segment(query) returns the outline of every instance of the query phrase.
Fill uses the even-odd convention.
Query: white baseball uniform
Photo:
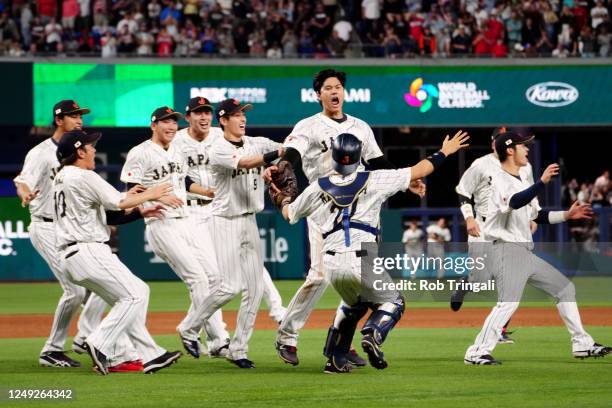
[[[465,197],[473,199],[474,204],[473,208],[475,213],[474,218],[481,232],[479,237],[474,237],[468,234],[468,252],[470,257],[475,258],[482,257],[489,246],[484,244],[485,240],[483,231],[486,218],[488,202],[491,191],[492,178],[501,168],[501,163],[494,153],[489,153],[475,160],[471,165],[463,174],[455,190],[459,194]],[[468,279],[471,282],[482,282],[488,279],[489,274],[486,269],[480,270],[475,269],[470,272]],[[519,168],[519,174],[533,184],[533,173],[531,163]]]
[[[364,289],[362,285],[362,261],[356,252],[362,249],[362,243],[376,243],[376,236],[364,230],[349,228],[350,245],[346,247],[345,238],[345,232],[341,229],[328,235],[323,241],[322,245],[323,259],[323,266],[328,278],[345,303],[349,305],[354,305],[365,299],[360,299],[360,295]],[[379,222],[380,210],[383,203],[391,196],[400,191],[404,191],[409,188],[411,171],[409,167],[398,170],[378,170],[369,172],[369,179],[366,188],[359,193],[358,198],[351,212],[350,220],[376,228]],[[288,214],[289,222],[293,224],[303,217],[309,217],[309,222],[317,225],[321,231],[327,232],[332,230],[341,215],[342,209],[335,207],[332,201],[325,198],[320,185],[316,182],[309,185],[299,197],[288,206]],[[329,180],[334,184],[339,185],[351,184],[355,179],[358,173],[354,173],[348,176],[332,175]],[[375,302],[376,291],[371,291],[369,301],[376,303],[384,303],[385,299],[380,302]]]
[[[476,338],[475,343],[466,351],[465,359],[472,361],[478,357],[491,354],[497,343],[504,325],[512,316],[518,307],[525,285],[529,283],[556,298],[558,311],[571,335],[573,351],[590,349],[594,342],[590,335],[583,328],[576,303],[574,284],[551,265],[533,253],[533,244],[530,223],[536,218],[540,208],[536,199],[518,209],[512,209],[509,204],[511,197],[516,193],[524,190],[532,184],[523,173],[517,177],[500,168],[492,175],[490,195],[487,204],[486,220],[484,226],[485,239],[489,244],[487,266],[496,282],[498,291],[498,302],[485,321],[483,328]]]
[[[377,144],[370,126],[360,119],[347,115],[345,121],[337,121],[319,113],[299,121],[284,142],[284,148],[294,148],[300,153],[303,172],[312,185],[318,178],[328,176],[333,174],[331,150],[333,139],[338,135],[344,133],[350,133],[354,135],[363,143],[362,152],[362,159],[366,161],[383,155]],[[298,290],[287,307],[287,312],[278,330],[277,342],[284,345],[297,346],[298,332],[304,325],[316,303],[327,287],[327,283],[322,265],[323,252],[322,232],[315,222],[311,222],[307,218],[310,249],[310,268],[305,282]]]
[[[182,153],[186,161],[187,167],[187,175],[196,183],[205,187],[214,187],[210,168],[209,164],[208,151],[212,143],[218,138],[223,138],[223,131],[217,127],[211,127],[208,135],[204,140],[200,142],[189,136],[188,127],[178,131],[173,142]],[[285,309],[282,305],[282,299],[277,289],[274,285],[269,273],[264,266],[263,274],[264,282],[264,298],[270,310],[270,316],[278,321],[282,320],[285,313]],[[208,228],[208,222],[211,216],[211,198],[187,192],[187,204],[192,216],[198,220],[204,227]],[[220,309],[215,313],[222,313]]]
[[[186,208],[183,206],[178,208],[167,208],[163,219],[151,217],[145,219],[146,227],[146,237],[156,255],[166,261],[174,271],[188,286],[191,299],[191,304],[185,319],[191,316],[208,295],[211,287],[217,284],[219,273],[210,235],[208,229],[199,229],[197,224],[192,221]],[[166,150],[151,140],[147,140],[131,149],[128,153],[121,175],[121,181],[128,183],[139,183],[148,188],[163,183],[171,184],[175,195],[185,201],[186,197],[185,183],[186,165],[180,151],[172,144]],[[214,345],[217,349],[225,344],[225,325],[218,314],[192,333],[188,333],[192,340],[196,340],[202,326],[210,337],[220,343]],[[149,206],[153,203],[145,202],[144,207]]]
[[[216,286],[195,314],[196,318],[183,320],[178,329],[182,336],[190,332],[239,293],[243,292],[235,333],[229,348],[228,358],[232,360],[247,359],[248,341],[252,333],[257,313],[263,293],[261,242],[255,216],[259,212],[264,209],[264,198],[263,167],[248,169],[237,168],[241,158],[266,153],[277,149],[282,145],[265,138],[244,136],[240,143],[230,142],[224,138],[217,138],[212,144],[210,150],[210,169],[216,194],[211,206],[212,217],[209,223],[221,274],[220,284]]]
[[[71,282],[60,268],[57,256],[56,235],[53,223],[53,199],[52,194],[53,180],[59,167],[59,163],[56,156],[57,144],[53,138],[49,138],[31,149],[26,156],[21,173],[13,180],[17,183],[23,183],[33,192],[38,190],[39,194],[29,205],[31,217],[31,222],[28,228],[32,245],[46,262],[61,286],[63,291],[55,311],[50,335],[41,352],[63,351],[71,320],[85,299],[86,289]],[[101,313],[105,306],[100,310],[99,303],[92,302],[92,304],[84,309],[78,322],[79,330],[84,326],[91,326],[95,324],[89,321],[91,314]]]
[[[149,296],[149,288],[144,282],[130,272],[128,268],[111,252],[111,248],[105,243],[110,235],[106,222],[105,209],[118,210],[122,195],[93,171],[83,169],[73,166],[66,166],[55,177],[53,188],[53,199],[55,210],[56,241],[60,266],[71,281],[96,293],[112,307],[108,314],[87,338],[87,342],[107,356],[116,354],[116,345],[122,336],[127,336],[145,363],[159,357],[167,351],[157,345],[147,330],[145,325]]]

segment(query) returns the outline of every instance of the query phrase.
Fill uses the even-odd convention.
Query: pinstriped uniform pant
[[[313,309],[329,284],[326,278],[323,266],[323,241],[321,229],[313,222],[308,222],[308,232],[310,248],[310,259],[311,265],[305,281],[296,293],[288,305],[286,314],[279,327],[277,335],[277,341],[283,345],[297,346],[299,330],[303,327]]]
[[[193,331],[193,327],[198,327],[218,309],[222,307],[238,294],[242,293],[240,308],[237,318],[236,330],[230,344],[228,358],[235,360],[246,358],[248,351],[248,341],[251,337],[257,314],[263,294],[263,281],[262,277],[263,263],[261,252],[261,243],[254,213],[231,217],[212,216],[211,221],[211,233],[213,240],[221,277],[218,285],[212,289],[210,294],[198,309],[193,320],[189,316],[180,324],[178,330],[182,333]]]
[[[86,290],[70,281],[63,270],[61,269],[56,247],[54,223],[50,222],[34,221],[29,225],[29,233],[32,244],[37,251],[46,262],[62,287],[63,293],[58,302],[55,312],[50,335],[42,349],[42,353],[52,351],[63,351],[68,334],[68,330],[72,319],[84,300],[86,295]],[[91,314],[83,313],[79,319],[79,326],[84,325],[95,326],[99,321],[89,321]],[[97,304],[88,309],[92,313],[99,313],[94,308],[98,306]],[[105,304],[99,312],[102,313],[106,306]]]
[[[145,326],[149,297],[149,288],[145,283],[133,274],[128,269],[111,250],[109,246],[101,243],[79,243],[60,252],[60,261],[71,281],[96,293],[111,306],[109,313],[88,337],[88,341],[103,353],[110,356],[114,354],[117,343],[122,336],[126,335],[134,346],[145,363],[154,359],[165,353],[164,349],[157,345],[149,333]]]
[[[195,316],[196,310],[203,303],[210,292],[211,288],[218,284],[219,276],[219,271],[210,234],[206,228],[199,228],[190,216],[181,218],[166,218],[153,221],[146,225],[147,239],[156,255],[166,261],[177,275],[188,287],[191,299],[191,304],[185,319]],[[219,313],[206,320],[201,325],[183,333],[188,338],[194,340],[198,338],[200,330],[203,328],[209,336],[219,343],[224,344],[227,337],[227,331]],[[213,345],[219,347],[223,344]]]
[[[492,278],[495,279],[498,292],[498,302],[486,319],[483,328],[476,338],[475,343],[466,350],[465,358],[469,360],[479,356],[491,354],[495,347],[504,325],[512,316],[518,307],[526,284],[528,283],[542,290],[556,299],[559,313],[571,336],[573,351],[585,350],[591,347],[594,342],[591,336],[584,330],[576,303],[575,296],[575,286],[559,271],[532,252],[528,244],[499,242],[490,244],[487,251],[489,258],[486,263],[487,268],[491,271]]]

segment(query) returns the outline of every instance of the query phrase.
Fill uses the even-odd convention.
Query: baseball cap
[[[494,129],[491,135],[491,140],[495,140],[500,134],[511,131],[511,132],[515,132],[522,135],[532,135],[533,133],[529,128],[525,127],[515,127],[501,126]]]
[[[54,117],[77,113],[86,114],[90,113],[91,110],[88,108],[81,108],[76,101],[72,100],[62,100],[54,105],[53,110],[53,115]]]
[[[187,115],[191,112],[202,110],[208,110],[212,111],[213,109],[211,102],[207,98],[203,97],[194,97],[189,100],[188,104],[185,109]]]
[[[163,106],[154,110],[151,116],[151,122],[155,122],[166,119],[172,117],[178,121],[183,115],[179,112],[178,112],[167,106]]]
[[[217,106],[216,110],[216,114],[217,120],[224,116],[233,114],[239,111],[247,111],[252,109],[254,105],[248,104],[242,104],[236,99],[230,99],[232,98],[221,101]]]
[[[499,134],[495,139],[495,151],[499,152],[504,149],[521,144],[528,144],[533,141],[534,135],[523,134],[513,131],[508,131]]]
[[[78,149],[88,144],[94,144],[101,138],[101,133],[98,132],[89,134],[82,130],[73,130],[63,134],[58,144],[56,155],[59,161],[68,157],[74,153]]]

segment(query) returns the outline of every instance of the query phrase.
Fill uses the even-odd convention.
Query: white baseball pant
[[[187,285],[190,293],[191,303],[185,319],[195,318],[194,314],[209,295],[212,288],[219,284],[219,272],[218,265],[213,248],[213,244],[208,229],[200,229],[190,216],[182,218],[167,218],[156,220],[147,224],[146,229],[147,240],[156,254],[170,265],[179,278]],[[202,328],[206,331],[208,337],[213,340],[213,348],[218,348],[226,344],[229,336],[226,330],[220,313],[211,316],[198,327],[192,327],[190,332],[184,331],[183,336],[196,341]],[[225,238],[221,238],[221,242],[225,242]]]
[[[71,282],[61,268],[58,256],[55,239],[55,230],[54,223],[34,220],[33,219],[28,229],[31,242],[34,247],[48,265],[62,288],[63,293],[58,302],[55,312],[50,334],[43,348],[41,353],[56,351],[63,351],[68,334],[68,330],[73,317],[85,299],[86,293],[86,289]],[[90,325],[97,324],[87,321],[90,317],[86,314],[82,314],[79,320],[79,324],[86,325]],[[104,311],[103,307],[100,313]]]
[[[558,270],[534,254],[527,244],[497,242],[491,243],[487,252],[490,254],[486,264],[496,282],[498,293],[498,302],[486,319],[482,329],[476,338],[475,343],[466,350],[465,360],[472,360],[480,356],[491,354],[495,347],[504,325],[512,316],[517,309],[526,284],[528,283],[554,297],[557,302],[557,309],[571,336],[573,352],[588,349],[594,344],[593,339],[583,328],[575,297],[575,286]]]
[[[323,238],[321,229],[313,222],[307,222],[310,247],[310,268],[305,281],[295,294],[289,304],[284,318],[279,327],[277,334],[277,342],[284,345],[297,346],[299,331],[304,325],[319,299],[325,291],[329,283],[326,279],[325,272],[323,265]]]
[[[74,339],[77,343],[82,344],[97,327],[101,323],[105,309],[109,306],[107,302],[95,293],[91,292],[81,312],[81,317],[78,321],[77,327],[78,331]],[[137,351],[131,342],[128,336],[124,334],[120,336],[114,347],[113,352],[107,356],[110,366],[114,366],[123,362],[140,360],[144,357],[138,355]]]
[[[254,214],[247,214],[228,218],[214,215],[211,219],[211,231],[218,263],[221,274],[220,284],[212,289],[210,294],[198,308],[196,314],[191,314],[179,325],[178,330],[184,337],[191,333],[207,319],[218,309],[222,307],[237,295],[242,292],[242,297],[234,336],[230,342],[228,358],[234,360],[247,358],[248,348],[248,341],[251,337],[257,314],[263,294],[263,284],[262,275],[263,265],[259,232]]]
[[[145,363],[163,355],[167,351],[156,344],[145,325],[149,298],[149,287],[129,270],[112,252],[110,247],[102,243],[81,243],[68,247],[60,252],[60,261],[71,281],[96,293],[111,306],[109,313],[88,337],[88,342],[105,355],[111,356],[116,352],[115,347],[121,336],[127,336]]]

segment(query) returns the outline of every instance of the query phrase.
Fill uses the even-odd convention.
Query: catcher
[[[375,276],[362,269],[362,265],[370,265],[373,258],[377,256],[375,248],[381,206],[391,196],[400,191],[407,191],[411,182],[428,175],[441,165],[447,156],[467,147],[468,134],[459,130],[453,138],[446,137],[440,150],[412,167],[395,170],[358,171],[363,144],[357,137],[349,133],[342,133],[333,140],[332,154],[334,174],[321,178],[309,185],[297,199],[291,204],[294,180],[281,171],[282,177],[287,177],[285,186],[271,185],[269,192],[272,200],[280,209],[285,219],[294,224],[301,218],[308,217],[323,230],[323,265],[329,279],[343,301],[329,333],[324,352],[328,358],[324,373],[349,373],[352,368],[347,355],[358,323],[371,307],[372,311],[361,331],[363,335],[361,344],[372,366],[383,370],[387,365],[381,346],[389,333],[401,318],[404,311],[404,299],[398,291],[378,287],[373,280],[368,285],[369,277]],[[370,244],[366,250],[362,244]]]

